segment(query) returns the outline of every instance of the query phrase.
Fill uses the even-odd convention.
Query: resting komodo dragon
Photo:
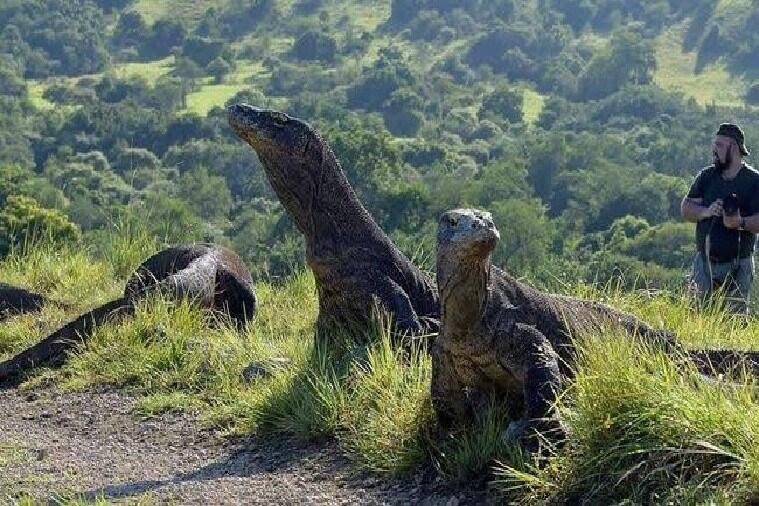
[[[132,275],[126,285],[124,296],[90,311],[67,324],[38,343],[0,365],[0,382],[24,371],[42,365],[59,365],[65,358],[65,352],[90,337],[94,328],[111,318],[130,315],[134,312],[134,303],[149,294],[158,292],[175,299],[189,298],[203,307],[225,312],[240,325],[255,316],[256,300],[251,276],[241,259],[233,251],[211,244],[194,244],[177,246],[160,251],[143,262]]]
[[[256,151],[269,181],[282,204],[291,216],[306,242],[306,260],[315,277],[319,300],[318,329],[328,330],[333,323],[345,326],[361,325],[368,321],[376,301],[394,317],[396,325],[402,331],[437,330],[439,315],[438,293],[434,283],[404,256],[376,223],[358,199],[330,147],[313,128],[302,121],[280,112],[264,110],[245,104],[228,107],[228,120],[233,131]]]
[[[619,329],[635,335],[665,352],[692,358],[703,373],[722,372],[747,360],[745,364],[759,374],[759,354],[712,350],[686,351],[670,332],[655,329],[633,316],[597,302],[544,293],[517,280],[491,264],[491,255],[500,236],[489,213],[470,209],[460,209],[446,212],[440,219],[437,241],[437,276],[442,308],[441,328],[432,350],[432,398],[442,426],[470,420],[491,393],[518,409],[516,416],[524,416],[510,426],[511,436],[533,445],[535,432],[561,439],[563,428],[553,408],[563,377],[570,375],[574,357],[573,337],[594,331]]]
[[[6,283],[0,283],[0,321],[10,316],[26,312],[39,310],[48,301],[45,297],[39,294],[31,292],[25,289],[13,286]]]

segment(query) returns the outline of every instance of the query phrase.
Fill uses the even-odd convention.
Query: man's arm
[[[701,198],[692,198],[686,196],[681,203],[681,216],[687,221],[695,223],[713,216],[718,216],[722,215],[722,206],[723,204],[720,198],[707,207],[702,205],[703,199]]]
[[[740,215],[730,216],[723,216],[723,223],[726,229],[736,229],[740,228],[742,219],[744,224],[744,230],[753,233],[759,233],[759,214],[756,214],[742,217]]]

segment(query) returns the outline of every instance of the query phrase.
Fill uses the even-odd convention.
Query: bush
[[[231,51],[226,43],[222,40],[196,36],[190,36],[182,43],[182,54],[186,57],[191,59],[201,67],[205,67],[220,57],[226,60],[231,60]]]
[[[307,60],[314,60],[333,63],[337,49],[337,45],[335,39],[328,35],[316,30],[309,30],[295,41],[292,51],[294,56],[300,59]]]
[[[222,83],[226,74],[229,73],[232,67],[226,60],[220,57],[217,57],[207,65],[206,70],[209,74],[213,76],[216,84]]]
[[[507,120],[512,123],[518,123],[522,121],[523,115],[523,106],[524,100],[522,91],[505,85],[500,85],[491,93],[484,98],[482,105],[479,111],[479,118],[493,117],[502,118]]]
[[[4,206],[0,213],[0,253],[6,254],[12,246],[21,244],[28,240],[32,242],[37,239],[51,239],[55,241],[65,240],[74,241],[81,238],[81,230],[65,216],[61,211],[42,208],[34,198],[24,196],[12,195],[7,198]]]

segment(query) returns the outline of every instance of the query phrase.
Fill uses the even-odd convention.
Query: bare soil
[[[28,391],[11,388],[0,391],[0,503],[14,503],[21,497],[30,496],[44,503],[69,498],[89,500],[105,499],[110,503],[145,504],[354,504],[370,505],[391,504],[438,504],[453,506],[485,503],[485,491],[482,487],[466,491],[451,489],[430,471],[402,481],[382,479],[365,473],[358,473],[341,454],[334,441],[307,444],[286,438],[256,437],[229,439],[212,430],[201,429],[194,414],[168,414],[146,420],[134,413],[135,398],[123,392],[114,391],[66,393],[50,388]]]

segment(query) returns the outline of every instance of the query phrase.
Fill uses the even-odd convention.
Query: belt
[[[738,261],[742,260],[749,259],[754,255],[752,254],[749,255],[736,257],[732,259],[726,260],[721,260],[716,257],[712,256],[710,256],[709,261],[712,263],[718,263],[716,264],[725,263],[731,263],[737,260]]]

